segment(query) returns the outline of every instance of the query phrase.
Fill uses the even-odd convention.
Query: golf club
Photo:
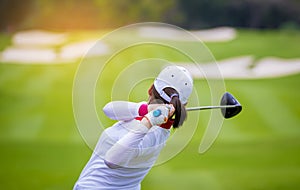
[[[236,115],[240,113],[242,109],[242,106],[233,95],[228,92],[227,92],[225,93],[224,93],[221,99],[220,105],[218,106],[208,106],[190,107],[185,109],[188,111],[206,110],[209,109],[221,109],[221,112],[224,118],[229,119],[227,118],[231,118]]]

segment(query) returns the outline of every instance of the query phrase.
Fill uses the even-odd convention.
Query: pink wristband
[[[138,111],[139,115],[139,116],[143,116],[147,114],[148,112],[148,105],[146,104],[142,104],[139,109]]]

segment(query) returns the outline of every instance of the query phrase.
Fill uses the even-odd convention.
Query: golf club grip
[[[202,110],[215,109],[228,108],[232,108],[237,106],[235,105],[228,105],[224,106],[207,106],[193,107],[186,108],[186,111],[197,111]]]

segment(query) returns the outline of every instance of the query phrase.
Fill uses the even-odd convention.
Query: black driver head
[[[225,118],[227,119],[232,117],[236,115],[241,112],[242,108],[241,104],[234,98],[234,96],[227,92],[222,96],[222,97],[220,105],[223,106],[235,106],[233,107],[225,108],[221,108],[221,112],[224,117]]]

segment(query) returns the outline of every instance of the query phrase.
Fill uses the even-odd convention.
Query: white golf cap
[[[179,94],[179,98],[182,104],[186,104],[190,95],[191,95],[193,87],[193,80],[190,73],[183,67],[179,66],[168,66],[161,71],[158,76],[155,80],[154,82],[154,86],[157,91],[163,99],[169,102],[171,101],[171,97],[170,97],[162,90],[168,87],[170,87],[176,90]]]

